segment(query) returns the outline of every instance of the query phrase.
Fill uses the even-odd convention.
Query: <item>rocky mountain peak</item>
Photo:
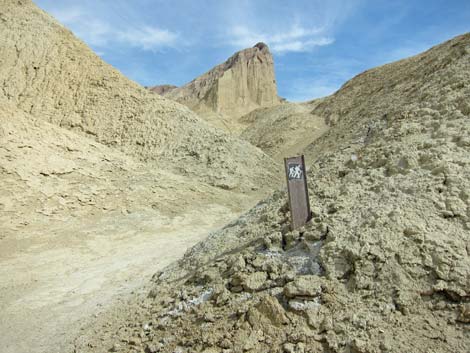
[[[201,115],[214,125],[230,130],[237,129],[238,119],[256,108],[273,106],[280,103],[277,91],[274,70],[274,61],[268,47],[265,43],[259,42],[255,46],[237,52],[223,63],[217,66],[183,86],[169,91],[164,91],[162,95],[184,104]]]
[[[258,42],[254,47],[254,48],[258,48],[258,49],[263,51],[264,50],[270,51],[269,50],[268,45],[263,42]]]

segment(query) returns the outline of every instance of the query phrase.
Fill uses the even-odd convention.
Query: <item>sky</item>
[[[90,0],[35,0],[37,5],[52,15],[94,50],[103,60],[112,65],[129,78],[145,86],[164,84],[182,85],[223,62],[235,52],[252,46],[261,41],[267,43],[274,57],[276,77],[279,95],[291,101],[303,101],[328,95],[336,91],[348,80],[367,69],[417,54],[453,37],[470,31],[470,0],[301,0],[297,1],[265,0]]]

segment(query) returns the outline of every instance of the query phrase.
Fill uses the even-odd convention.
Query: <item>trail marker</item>
[[[311,213],[308,194],[307,182],[306,178],[304,157],[302,154],[301,156],[284,158],[288,190],[290,211],[291,213],[291,226],[292,230],[300,227],[307,223],[311,218]]]

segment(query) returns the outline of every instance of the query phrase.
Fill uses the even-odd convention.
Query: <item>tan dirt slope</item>
[[[108,146],[114,146],[142,161],[161,162],[161,167],[224,188],[240,188],[246,190],[264,185],[275,171],[272,160],[247,143],[228,136],[224,133],[211,127],[182,105],[154,94],[126,78],[116,70],[104,62],[70,32],[28,0],[12,1],[0,2],[0,88],[0,96],[31,115],[40,119],[88,136]]]
[[[423,353],[427,352],[467,353],[470,343],[470,35],[465,34],[433,48],[423,54],[365,72],[345,84],[338,92],[324,100],[313,112],[329,121],[331,129],[307,148],[310,165],[308,176],[313,219],[306,227],[297,231],[289,231],[287,199],[284,191],[276,193],[246,214],[189,251],[182,260],[155,275],[147,293],[97,319],[97,323],[77,339],[76,346],[79,352],[228,352]]]
[[[282,161],[284,157],[294,156],[302,152],[304,149],[328,130],[328,126],[325,122],[324,118],[313,113],[314,109],[321,103],[321,99],[306,103],[286,103],[272,107],[257,109],[249,113],[240,119],[241,124],[245,127],[240,135],[241,138],[260,148],[275,160]]]
[[[209,231],[232,219],[259,196],[242,194],[213,187],[132,159],[128,155],[88,138],[35,118],[2,101],[0,107],[0,349],[2,353],[15,353],[19,352],[42,353],[64,352],[71,336],[78,332],[79,322],[110,305],[117,293],[128,293],[142,285],[158,267],[163,267],[181,256],[187,248],[205,237]]]
[[[64,352],[71,336],[78,332],[79,322],[111,304],[116,293],[128,293],[137,288],[153,273],[155,267],[163,267],[181,256],[187,248],[205,237],[209,231],[224,224],[249,206],[264,193],[260,190],[246,194],[214,187],[149,163],[137,160],[116,149],[97,142],[90,136],[84,136],[39,119],[20,110],[2,97],[0,103],[0,276],[0,345],[2,353],[30,352],[35,353]]]
[[[188,210],[210,204],[225,204],[230,199],[230,208],[241,210],[246,196],[207,185],[153,166],[133,159],[121,152],[98,143],[92,139],[79,135],[38,119],[11,106],[0,102],[0,177],[0,240],[10,236],[15,240],[17,232],[30,225],[74,219],[84,221],[91,216],[98,218],[115,212],[124,216],[139,211],[160,213],[169,216],[175,216]]]

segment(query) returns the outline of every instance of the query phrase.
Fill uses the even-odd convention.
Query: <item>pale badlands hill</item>
[[[104,62],[70,32],[28,0],[20,1],[3,1],[0,5],[1,20],[0,25],[0,60],[0,96],[15,106],[37,118],[81,134],[107,146],[117,147],[127,154],[142,161],[159,162],[161,168],[224,188],[249,190],[266,184],[276,170],[272,160],[248,143],[231,137],[211,127],[182,105],[154,94],[126,78],[116,70]]]
[[[339,91],[319,104],[312,113],[325,119],[331,129],[305,149],[310,166],[308,183],[314,218],[306,227],[296,231],[290,231],[286,192],[277,192],[239,219],[191,249],[181,261],[156,274],[146,293],[103,315],[76,342],[77,351],[154,352],[362,352],[430,352],[467,353],[470,342],[470,34],[465,34],[414,57],[368,71],[347,82]]]
[[[92,139],[79,135],[38,119],[11,106],[0,100],[0,179],[0,240],[5,239],[13,243],[19,241],[20,234],[29,232],[38,233],[38,238],[47,234],[47,226],[69,220],[81,220],[83,224],[92,223],[102,217],[113,215],[121,219],[129,214],[143,212],[153,213],[157,219],[160,215],[176,216],[190,210],[210,204],[228,204],[227,197],[233,210],[241,210],[247,197],[237,193],[222,190],[203,183],[198,183],[188,178],[134,159],[121,152],[98,143]],[[2,243],[5,250],[7,243]]]
[[[319,115],[314,114],[314,109],[321,103],[321,99],[306,103],[285,103],[271,107],[257,109],[240,118],[240,125],[244,127],[240,135],[241,138],[260,148],[277,161],[282,161],[284,157],[294,156],[302,153],[304,149],[328,130],[328,126],[325,122],[325,119]]]
[[[152,275],[155,267],[163,267],[181,256],[188,247],[205,237],[209,231],[229,221],[260,197],[255,191],[250,195],[220,189],[134,159],[123,153],[86,137],[41,120],[21,111],[0,99],[0,333],[1,353],[29,352],[34,353],[65,352],[67,343],[78,332],[79,321],[95,315],[97,308],[107,308],[117,293],[130,292]]]

